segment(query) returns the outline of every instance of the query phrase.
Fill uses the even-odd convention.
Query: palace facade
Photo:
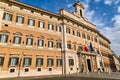
[[[29,76],[50,75],[69,74],[85,72],[87,73],[90,72],[105,71],[103,72],[116,71],[116,68],[115,63],[113,59],[113,53],[110,48],[110,44],[111,42],[102,34],[96,29],[96,25],[95,25],[88,21],[88,20],[84,15],[84,7],[80,2],[76,2],[73,6],[75,11],[73,12],[72,13],[64,9],[60,9],[58,14],[42,9],[14,0],[0,0],[0,78],[8,77]]]

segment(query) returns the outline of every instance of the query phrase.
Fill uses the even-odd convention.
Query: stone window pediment
[[[25,36],[28,37],[32,38],[35,37],[31,34]]]
[[[12,34],[19,36],[20,36],[24,35],[20,32],[17,32]]]
[[[0,34],[10,34],[10,32],[6,30],[2,30],[4,31],[0,31]]]

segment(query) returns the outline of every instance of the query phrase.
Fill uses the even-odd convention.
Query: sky
[[[96,28],[105,36],[111,41],[111,48],[119,57],[120,53],[120,0],[19,0],[19,1],[29,4],[33,6],[47,10],[55,13],[59,13],[59,9],[64,8],[69,11],[72,12],[74,11],[73,5],[75,1],[79,1],[80,2],[84,5],[85,9],[84,11],[85,13],[85,17],[88,18],[89,21],[96,25]]]

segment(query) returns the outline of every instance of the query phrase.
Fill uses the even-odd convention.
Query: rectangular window
[[[80,32],[77,32],[77,36],[80,37]]]
[[[43,64],[43,58],[37,58],[36,61],[36,66],[42,66]]]
[[[39,28],[44,28],[44,22],[39,21]]]
[[[73,29],[73,35],[75,35],[75,31]]]
[[[49,30],[54,30],[54,26],[51,24],[49,24],[48,27]]]
[[[0,66],[3,66],[4,61],[4,57],[0,57]]]
[[[8,21],[12,21],[12,17],[13,15],[9,13],[4,13],[4,15],[3,19]]]
[[[56,29],[57,32],[61,32],[61,27],[59,26],[57,26]]]
[[[38,40],[38,45],[39,47],[43,47],[44,43],[44,40]]]
[[[0,42],[5,43],[8,41],[8,35],[5,34],[1,34],[0,37]]]
[[[57,59],[57,64],[58,68],[60,66],[62,66],[62,59]]]
[[[9,66],[14,66],[18,65],[18,62],[19,58],[15,57],[11,57],[9,60]]]
[[[87,34],[87,39],[90,40],[90,36],[88,35]]]
[[[74,44],[74,50],[76,50],[76,44]]]
[[[47,59],[47,63],[48,67],[54,66],[53,65],[53,60],[54,59],[51,58]]]
[[[94,41],[97,42],[97,38],[94,38]]]
[[[74,66],[74,60],[73,59],[69,59],[69,66]]]
[[[13,43],[16,44],[20,44],[21,42],[21,37],[17,36],[15,36],[14,39]]]
[[[20,16],[17,16],[17,22],[21,24],[24,22],[24,17]]]
[[[33,39],[31,38],[27,38],[26,45],[30,45],[29,46],[33,45]]]
[[[31,64],[31,58],[24,58],[24,60],[23,65],[26,66],[30,66]]]
[[[61,48],[61,42],[57,42],[57,48]]]
[[[29,19],[28,21],[28,25],[33,26],[35,25],[35,20],[33,19]]]
[[[68,28],[66,28],[66,33],[70,34],[70,29]]]
[[[67,43],[67,48],[70,49],[71,49],[71,43]]]
[[[84,33],[82,34],[82,38],[84,38],[85,40],[86,37]]]
[[[48,41],[48,46],[49,48],[53,48],[53,41]]]

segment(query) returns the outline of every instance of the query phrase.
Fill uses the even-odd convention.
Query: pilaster
[[[2,6],[0,6],[0,31],[2,27],[2,21],[4,13],[4,9],[6,9]]]

